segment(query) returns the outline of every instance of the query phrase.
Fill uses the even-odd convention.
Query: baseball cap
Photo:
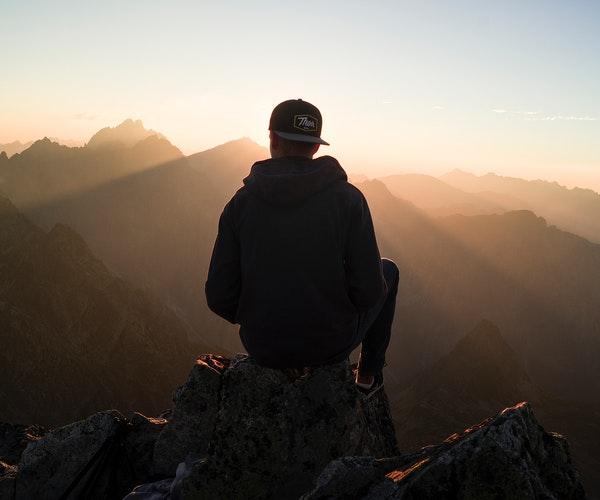
[[[269,124],[269,129],[280,137],[288,140],[301,142],[316,143],[324,145],[330,145],[320,137],[322,126],[322,117],[320,112],[317,107],[301,99],[293,99],[282,102],[275,107],[272,112]]]

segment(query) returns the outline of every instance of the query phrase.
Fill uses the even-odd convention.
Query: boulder
[[[163,418],[150,418],[135,412],[130,421],[114,410],[94,414],[86,419],[48,432],[42,437],[42,430],[36,426],[27,426],[0,423],[0,500],[9,500],[85,498],[121,498],[137,484],[156,479],[152,472],[153,454],[156,441],[167,421]]]
[[[348,362],[306,370],[279,370],[262,367],[249,357],[240,355],[222,370],[216,417],[205,460],[199,461],[183,481],[182,490],[184,498],[235,498],[250,497],[273,498],[297,498],[310,487],[314,478],[332,459],[357,454],[378,457],[392,456],[398,453],[388,402],[383,389],[367,400],[355,387],[353,375]]]
[[[510,500],[545,499],[549,500],[584,499],[585,495],[579,476],[571,460],[566,440],[562,436],[544,431],[537,421],[529,404],[521,403],[459,434],[452,435],[442,444],[423,448],[420,452],[376,461],[362,458],[344,458],[330,463],[317,479],[313,489],[302,497],[303,500],[322,500],[331,498],[396,499],[433,498],[440,499],[489,499],[500,498]]]
[[[22,455],[18,468],[16,486],[16,500],[34,499],[83,498],[114,498],[117,491],[111,469],[107,467],[119,452],[119,446],[126,428],[126,419],[117,411],[107,411],[97,413],[84,420],[48,432],[43,438],[29,443]]]
[[[29,442],[38,441],[46,431],[41,427],[36,425],[28,426],[18,424],[6,423],[0,423],[0,461],[9,464],[14,464],[18,463],[22,454]]]
[[[11,500],[15,497],[16,477],[17,470],[16,466],[8,464],[0,460],[0,500]]]

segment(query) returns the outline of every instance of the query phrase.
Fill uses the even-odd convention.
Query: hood
[[[330,156],[323,156],[315,159],[293,156],[279,158],[260,161],[253,165],[249,174],[243,181],[245,186],[255,195],[269,203],[277,205],[294,205],[323,190],[335,181],[348,179],[344,170],[336,159]]]

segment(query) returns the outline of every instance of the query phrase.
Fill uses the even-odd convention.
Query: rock
[[[29,443],[22,455],[18,466],[16,492],[16,500],[72,498],[115,498],[118,489],[109,464],[119,452],[120,444],[127,429],[125,417],[115,411],[105,411],[93,415],[86,419],[48,432],[43,438]]]
[[[6,463],[0,460],[0,500],[10,500],[14,499],[15,495],[16,478],[17,468],[14,466]]]
[[[367,398],[356,389],[349,362],[302,370],[276,370],[259,366],[252,358],[241,355],[232,360],[210,355],[200,357],[185,383],[175,393],[173,411],[162,413],[166,418],[150,418],[136,412],[130,421],[114,410],[97,413],[84,420],[45,433],[37,428],[0,424],[0,451],[13,461],[21,455],[17,465],[0,459],[0,500],[121,498],[145,500],[260,498],[317,500],[334,499],[421,499],[583,499],[585,495],[564,437],[545,431],[538,423],[529,404],[524,402],[443,441],[410,454],[399,453],[384,389]]]
[[[10,464],[17,464],[22,454],[29,442],[36,441],[42,437],[45,431],[42,427],[34,425],[29,426],[7,423],[0,423],[0,461]]]
[[[163,418],[153,418],[147,417],[139,413],[134,413],[132,417],[124,443],[126,454],[134,479],[134,483],[137,484],[151,480],[153,475],[153,456],[155,445],[160,434],[167,424],[167,420]]]
[[[375,461],[375,465],[386,478],[380,478],[372,471],[373,465],[361,459],[355,464],[347,459],[330,464],[317,479],[313,490],[304,496],[302,500],[332,499],[331,492],[337,492],[334,498],[395,499],[434,498],[439,499],[487,499],[497,498],[521,500],[532,499],[584,499],[585,495],[577,472],[571,460],[566,440],[560,435],[545,432],[536,420],[529,404],[522,403],[514,407],[506,409],[493,419],[489,419],[459,435],[453,435],[440,445],[423,448],[419,453]],[[353,468],[359,478],[352,479],[360,484],[362,489],[346,494]]]
[[[68,498],[122,498],[134,485],[155,479],[152,472],[154,444],[167,421],[162,418],[149,418],[135,412],[130,422],[115,410],[95,414],[82,421],[49,432],[41,437],[42,429],[36,426],[26,426],[0,423],[0,500],[7,498],[14,499],[45,498],[49,499]]]
[[[251,357],[237,357],[222,373],[218,411],[206,459],[195,466],[188,478],[184,479],[182,489],[184,498],[235,498],[250,497],[273,498],[296,498],[309,489],[315,476],[333,459],[349,455],[366,455],[381,457],[397,454],[396,442],[387,399],[383,390],[367,401],[356,389],[348,362],[307,370],[303,372],[278,370],[261,367]]]
[[[333,461],[327,465],[317,479],[315,488],[309,494],[302,497],[303,499],[358,498],[367,492],[373,484],[385,480],[385,473],[377,460],[371,457],[343,457]]]
[[[173,396],[174,407],[169,417],[169,423],[162,431],[159,436],[154,449],[154,472],[159,475],[173,476],[178,464],[184,461],[190,453],[195,459],[203,456],[207,453],[209,441],[213,432],[214,424],[219,405],[219,394],[221,383],[221,373],[229,363],[227,359],[216,356],[208,355],[199,357],[185,384],[177,389]]]

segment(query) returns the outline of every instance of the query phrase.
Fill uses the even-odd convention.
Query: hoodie
[[[344,360],[360,341],[358,337],[358,314],[375,305],[385,291],[381,262],[368,205],[362,193],[347,181],[347,175],[336,159],[329,156],[312,159],[292,156],[255,162],[244,183],[223,209],[205,287],[207,302],[212,311],[231,322],[240,324],[240,337],[245,348],[260,364],[276,368],[297,368],[335,363]]]

